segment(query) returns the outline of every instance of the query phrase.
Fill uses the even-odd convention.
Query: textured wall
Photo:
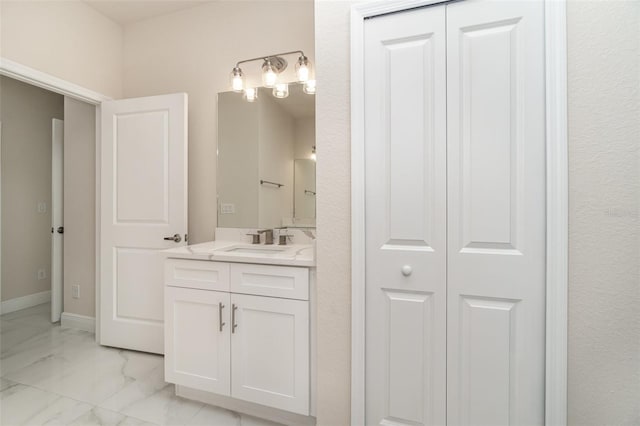
[[[318,314],[318,394],[317,417],[319,425],[326,426],[346,425],[350,423],[351,274],[350,179],[350,56],[349,13],[352,2],[326,1],[316,1],[316,45],[318,92],[316,96],[317,178],[317,255],[318,279],[317,292]]]
[[[2,301],[50,290],[51,286],[51,208],[52,118],[63,119],[63,96],[5,77],[0,77],[0,120],[2,124],[2,180],[2,233],[1,237],[2,251],[2,294]],[[38,213],[38,202],[46,202],[46,212]],[[46,270],[46,279],[38,280],[38,269]]]
[[[0,56],[114,98],[119,98],[122,93],[122,28],[81,1],[41,1],[1,0],[0,5]]]
[[[568,4],[569,156],[570,174],[569,353],[569,424],[574,425],[640,425],[640,333],[639,216],[640,176],[638,168],[640,136],[640,1],[591,2],[572,1]]]

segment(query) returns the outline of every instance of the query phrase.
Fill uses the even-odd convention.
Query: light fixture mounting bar
[[[265,61],[271,58],[275,58],[279,56],[283,56],[288,55],[300,53],[302,56],[306,56],[303,51],[299,50],[295,50],[293,51],[273,54],[239,61],[236,63],[236,67],[239,67],[239,65],[245,63],[260,60]]]

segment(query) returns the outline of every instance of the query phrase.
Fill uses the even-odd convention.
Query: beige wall
[[[258,146],[259,154],[259,178],[285,185],[278,188],[272,185],[259,185],[259,193],[258,204],[259,216],[258,227],[263,228],[273,228],[282,226],[282,219],[293,217],[293,183],[294,135],[295,121],[291,114],[279,105],[272,96],[264,96],[260,99],[259,114],[259,142]]]
[[[6,77],[0,77],[0,120],[2,124],[2,175],[1,179],[2,211],[2,227],[1,244],[2,262],[1,293],[2,301],[51,290],[51,206],[52,118],[63,119],[63,97]],[[46,213],[38,213],[38,202],[46,202]],[[38,280],[38,269],[46,270],[46,279]]]
[[[65,117],[64,130],[65,135],[64,166],[64,222],[65,226],[64,245],[64,312],[94,317],[95,313],[95,107],[91,105],[65,97],[64,102],[64,113]],[[80,299],[72,298],[72,285],[80,285]]]
[[[310,117],[306,118],[300,118],[295,120],[295,153],[294,155],[296,159],[310,159],[313,147],[316,145],[315,133],[316,129],[315,117]]]
[[[1,0],[0,5],[0,56],[114,98],[119,98],[122,93],[122,28],[81,1],[25,1]]]
[[[215,2],[125,26],[124,33],[124,96],[132,97],[184,91],[189,94],[189,227],[190,243],[212,240],[216,225],[216,156],[217,140],[216,117],[217,113],[216,94],[229,90],[229,74],[236,61],[289,50],[303,50],[315,65],[313,3],[309,1],[227,1]],[[244,66],[245,71],[258,72],[260,62]]]
[[[639,181],[638,168],[640,72],[639,67],[639,2],[593,2],[571,1],[568,8],[569,66],[570,224],[569,419],[572,425],[640,424],[640,317],[637,310],[640,303],[638,221]],[[316,4],[316,44],[318,91],[317,97],[318,183],[318,425],[348,425],[350,413],[350,217],[349,13],[352,2],[319,0]]]
[[[259,190],[258,182],[259,178],[259,135],[259,102],[248,103],[235,92],[226,92],[219,95],[220,114],[218,118],[219,138],[218,150],[220,161],[217,161],[219,190],[217,194],[220,204],[232,204],[234,208],[234,213],[219,214],[219,227],[234,227],[249,228],[257,226],[259,214],[258,206]]]
[[[570,210],[570,231],[569,376],[569,423],[573,425],[640,425],[640,297],[639,252],[640,224],[639,220],[640,180],[638,161],[640,142],[640,1],[593,2],[570,1],[568,5],[568,35]]]

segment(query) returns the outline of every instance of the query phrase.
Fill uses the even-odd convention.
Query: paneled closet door
[[[373,18],[365,22],[365,61],[366,263],[366,424],[423,425],[441,425],[445,423],[446,403],[446,149],[445,6],[437,6]]]
[[[448,364],[448,425],[544,425],[545,287],[545,167],[544,2],[524,1],[463,1],[447,5],[448,204]]]

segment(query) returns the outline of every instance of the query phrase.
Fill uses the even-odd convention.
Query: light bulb
[[[277,79],[277,74],[275,69],[271,63],[270,59],[266,59],[262,67],[263,74],[262,75],[263,85],[268,88],[271,88],[275,86]]]
[[[314,95],[316,92],[316,80],[308,80],[304,83],[303,92],[307,94]]]
[[[303,55],[301,55],[298,60],[295,66],[296,75],[299,82],[304,82],[308,81],[310,72],[310,63],[307,57]]]
[[[242,92],[244,87],[244,76],[242,70],[238,67],[234,67],[231,74],[231,80],[232,90],[235,92]]]
[[[244,92],[244,98],[249,102],[253,102],[257,100],[258,98],[258,89],[256,88],[246,88]]]
[[[280,84],[276,84],[273,90],[273,96],[277,98],[285,98],[289,96],[289,93],[288,84],[284,83],[278,83]]]

